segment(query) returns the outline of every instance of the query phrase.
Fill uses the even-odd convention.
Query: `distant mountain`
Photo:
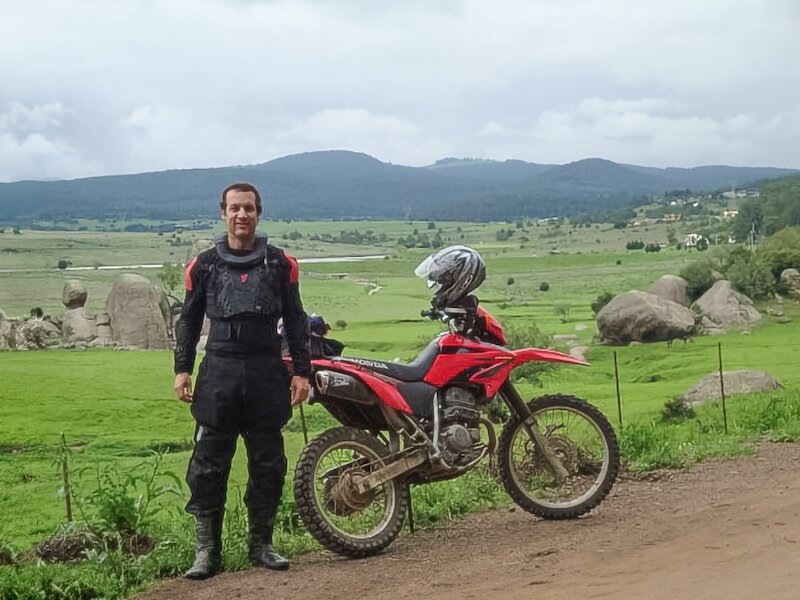
[[[286,156],[258,165],[168,171],[59,181],[26,181],[0,184],[0,224],[25,224],[37,219],[68,218],[136,218],[181,219],[216,217],[220,190],[233,181],[251,181],[264,193],[266,214],[274,218],[311,219],[441,219],[486,220],[604,212],[628,204],[631,199],[687,188],[697,191],[711,191],[731,186],[798,173],[789,169],[712,166],[687,169],[660,169],[620,164],[595,157],[563,165],[547,165],[514,160],[499,161],[447,158],[425,167],[409,167],[385,163],[363,153],[344,151],[323,151]]]

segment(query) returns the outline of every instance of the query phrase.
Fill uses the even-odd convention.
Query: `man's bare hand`
[[[293,407],[299,405],[307,399],[309,394],[309,379],[306,377],[296,375],[292,377],[290,388],[291,392],[291,404]]]
[[[177,398],[182,401],[187,403],[191,403],[193,399],[192,390],[192,382],[190,373],[182,372],[184,373],[178,373],[175,377],[174,386],[174,390]]]

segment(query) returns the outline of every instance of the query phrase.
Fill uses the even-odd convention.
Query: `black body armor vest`
[[[213,262],[210,268],[207,290],[206,309],[208,316],[211,320],[231,320],[270,319],[276,322],[282,314],[281,287],[278,257],[269,258],[267,252],[267,242],[265,237],[257,236],[255,249],[247,255],[241,256],[233,254],[227,247],[225,236],[216,240],[217,253],[222,260]]]

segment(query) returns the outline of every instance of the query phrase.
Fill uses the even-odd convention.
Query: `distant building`
[[[702,234],[690,233],[685,236],[684,241],[684,246],[687,248],[692,248],[696,247],[699,242],[705,238]]]
[[[667,213],[661,219],[663,222],[672,223],[680,221],[682,219],[682,215],[675,213]]]
[[[723,220],[724,219],[730,219],[735,218],[738,214],[738,209],[724,209],[722,213]]]

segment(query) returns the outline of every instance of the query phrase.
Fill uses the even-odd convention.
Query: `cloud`
[[[0,20],[0,134],[12,160],[1,167],[0,178],[70,176],[264,161],[291,152],[337,147],[363,151],[396,163],[419,165],[449,155],[515,158],[553,162],[593,155],[657,161],[661,164],[717,163],[735,160],[800,167],[796,121],[800,103],[800,70],[791,68],[786,57],[800,56],[800,14],[793,0],[723,0],[644,3],[637,0],[509,1],[500,4],[476,0],[386,2],[295,0],[120,0],[110,4],[92,0],[39,0],[7,4]],[[12,148],[39,147],[15,157]]]
[[[62,119],[68,112],[62,104],[57,102],[30,106],[20,102],[10,102],[0,114],[0,180],[64,178],[79,175],[91,174],[98,167],[82,157],[80,152],[73,147],[62,135]]]

